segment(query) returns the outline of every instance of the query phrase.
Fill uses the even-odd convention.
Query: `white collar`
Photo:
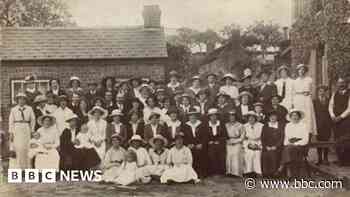
[[[32,89],[27,88],[26,91],[33,93],[36,91],[36,88],[32,88]]]
[[[180,83],[178,82],[174,84],[168,83],[167,87],[168,86],[170,88],[175,88],[180,86]]]
[[[209,122],[209,126],[212,127],[216,127],[220,125],[220,121],[217,121],[216,124],[213,124],[210,120]]]
[[[194,126],[195,127],[199,126],[201,123],[200,119],[199,121],[198,119],[195,124],[192,124],[191,121],[187,121],[186,124],[192,127]]]

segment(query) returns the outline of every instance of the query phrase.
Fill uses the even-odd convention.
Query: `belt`
[[[30,121],[21,120],[19,121],[14,121],[14,123],[28,123],[29,125]]]

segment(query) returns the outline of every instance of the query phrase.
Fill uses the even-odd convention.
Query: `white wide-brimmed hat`
[[[71,81],[75,80],[80,82],[80,78],[76,76],[72,76],[71,78],[70,76],[70,81]]]
[[[56,118],[54,116],[47,114],[45,115],[43,115],[39,117],[37,121],[40,126],[44,125],[43,124],[43,120],[46,118],[50,118],[51,122],[51,126],[55,124],[56,122]]]
[[[71,113],[67,119],[64,121],[69,122],[73,120],[79,120],[79,118],[75,113]]]
[[[227,79],[228,78],[234,81],[237,81],[237,77],[234,75],[230,73],[226,74],[225,74],[222,79],[223,80]]]
[[[291,116],[293,113],[298,113],[300,117],[300,120],[304,118],[305,116],[305,115],[304,111],[297,109],[294,109],[290,110],[290,111],[287,118],[289,121]]]
[[[219,112],[217,108],[212,108],[208,110],[208,116],[215,115],[219,113]]]
[[[129,143],[132,143],[134,141],[139,141],[143,143],[144,141],[141,137],[140,135],[133,135],[129,141]]]
[[[168,140],[164,137],[161,135],[158,134],[155,136],[151,139],[150,138],[150,142],[149,142],[152,147],[156,146],[155,145],[155,141],[157,140],[161,140],[163,142],[163,146],[167,146],[168,142]]]
[[[111,118],[115,116],[123,116],[124,114],[120,111],[122,110],[116,109],[115,110],[114,109],[110,115]]]
[[[47,100],[46,96],[44,95],[40,95],[36,96],[33,102],[33,103],[37,104],[36,103],[46,102]]]
[[[244,116],[248,118],[248,117],[252,116],[256,118],[257,120],[258,116],[254,111],[248,111]]]
[[[107,114],[107,110],[106,110],[99,106],[94,106],[88,113],[91,115],[93,115],[95,111],[100,111],[102,114],[102,116],[106,116]]]

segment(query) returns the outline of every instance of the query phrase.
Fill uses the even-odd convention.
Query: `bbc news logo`
[[[58,171],[54,169],[41,169],[43,170],[35,169],[27,169],[23,170],[19,169],[8,169],[8,183],[54,183],[58,181],[73,182],[77,182],[81,181],[88,182],[98,182],[102,180],[102,170],[70,170],[64,171],[62,170]]]

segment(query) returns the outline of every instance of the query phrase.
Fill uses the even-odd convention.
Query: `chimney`
[[[160,28],[161,26],[161,11],[158,5],[146,5],[143,10],[144,28]]]
[[[284,40],[289,40],[289,28],[287,27],[283,27],[283,32]]]

